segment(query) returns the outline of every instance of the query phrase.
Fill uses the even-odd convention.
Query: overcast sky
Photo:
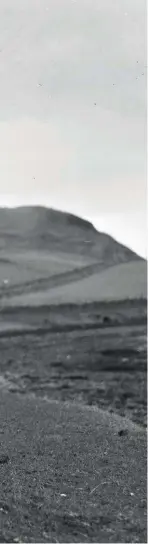
[[[97,227],[112,234],[115,238],[130,246],[142,255],[146,255],[146,0],[0,0],[0,205],[34,204],[38,203],[69,211],[88,218],[94,222]]]

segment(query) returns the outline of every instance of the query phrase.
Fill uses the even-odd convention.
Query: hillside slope
[[[0,208],[0,251],[5,250],[14,250],[18,249],[29,250],[36,250],[56,252],[69,253],[73,255],[80,255],[94,260],[98,262],[110,262],[110,264],[129,261],[135,259],[135,255],[132,251],[118,243],[112,238],[106,234],[100,233],[95,229],[91,223],[80,218],[67,213],[41,207],[22,207],[13,209]]]
[[[0,296],[2,304],[9,303],[10,298],[12,304],[34,304],[55,303],[65,303],[69,302],[80,303],[112,298],[117,299],[141,297],[146,297],[146,262],[130,250],[117,242],[108,235],[96,231],[92,224],[78,217],[54,210],[40,207],[25,207],[13,209],[0,209]]]
[[[45,285],[40,285],[38,289],[34,287],[26,292],[19,288],[19,294],[15,294],[15,289],[14,291],[10,289],[3,299],[3,306],[38,306],[53,304],[59,305],[62,304],[80,304],[97,302],[102,301],[116,301],[130,299],[146,299],[147,293],[147,274],[146,263],[142,261],[135,261],[127,263],[112,266],[102,272],[96,273],[84,278],[82,274],[82,279],[77,278],[74,282],[67,278],[67,282],[60,284],[60,277],[58,281],[59,283],[55,287],[45,282]]]

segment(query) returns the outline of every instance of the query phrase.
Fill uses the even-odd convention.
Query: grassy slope
[[[106,263],[111,260],[110,264],[116,264],[116,262],[123,262],[135,259],[135,254],[127,248],[121,245],[107,235],[96,231],[92,224],[72,215],[49,209],[36,207],[20,208],[11,210],[7,209],[0,209],[0,251],[6,252],[9,251],[37,251],[55,253],[68,254],[85,259]]]
[[[54,282],[50,284],[50,280],[42,285],[38,282],[38,289],[31,288],[29,293],[23,293],[23,289],[21,289],[22,292],[18,296],[14,294],[12,289],[10,292],[11,297],[5,298],[3,295],[3,305],[8,305],[17,306],[26,305],[30,306],[34,305],[59,304],[65,304],[69,303],[82,304],[86,302],[92,302],[104,300],[123,300],[127,298],[146,298],[147,285],[146,270],[146,263],[143,261],[135,261],[124,264],[120,264],[109,268],[99,273],[89,275],[88,277],[83,277],[83,270],[78,272],[76,275],[77,276],[76,281],[72,281],[73,277],[71,273],[63,279],[59,277],[56,287],[54,287]]]
[[[74,257],[70,255],[65,255],[55,254],[51,254],[43,251],[41,255],[37,251],[9,252],[4,252],[4,251],[0,253],[0,289],[4,288],[3,285],[3,280],[7,279],[9,283],[9,287],[12,289],[16,286],[23,286],[27,283],[34,282],[43,278],[49,278],[54,275],[61,274],[71,271],[75,268],[78,268],[84,266],[84,260],[79,257]]]
[[[127,248],[119,244],[109,236],[102,233],[98,233],[90,223],[72,215],[40,207],[11,209],[0,209],[0,291],[1,303],[5,305],[5,297],[11,297],[12,305],[19,304],[43,304],[52,300],[58,303],[72,302],[81,303],[87,301],[115,298],[138,297],[146,295],[146,277],[144,261],[137,256]],[[20,294],[19,300],[13,296]],[[6,278],[7,284],[3,283]]]

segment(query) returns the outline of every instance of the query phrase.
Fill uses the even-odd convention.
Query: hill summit
[[[55,252],[61,252],[67,254],[80,255],[88,258],[93,262],[100,262],[100,264],[115,264],[140,259],[134,252],[115,241],[111,236],[103,233],[99,233],[91,223],[81,218],[68,213],[55,210],[44,207],[36,206],[31,206],[27,207],[20,207],[11,209],[5,208],[0,208],[0,250],[33,250]]]

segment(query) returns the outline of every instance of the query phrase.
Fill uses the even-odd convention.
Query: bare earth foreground
[[[0,460],[1,488],[0,511],[1,527],[0,542],[146,542],[146,436],[142,428],[123,418],[79,405],[19,397],[3,392],[0,401],[0,433],[1,437]]]

